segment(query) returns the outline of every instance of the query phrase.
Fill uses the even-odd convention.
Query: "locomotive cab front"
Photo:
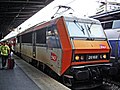
[[[35,66],[40,68],[42,70],[47,72],[51,75],[56,76],[60,76],[62,79],[64,84],[67,84],[65,85],[83,89],[86,88],[96,87],[102,84],[103,78],[103,72],[114,73],[110,71],[115,71],[114,69],[110,68],[112,64],[109,62],[110,52],[110,47],[107,41],[107,39],[105,35],[101,25],[99,21],[92,19],[86,18],[66,17],[63,16],[56,18],[47,22],[41,23],[32,27],[21,33],[17,36],[17,44],[14,46],[16,47],[15,52],[17,53]]]
[[[61,74],[63,77],[63,82],[69,86],[77,87],[80,86],[80,88],[88,88],[100,86],[102,83],[102,68],[105,67],[110,67],[111,65],[111,63],[109,63],[110,55],[110,47],[107,41],[107,39],[105,35],[101,25],[99,21],[92,19],[87,19],[69,18],[65,17],[60,19],[59,19],[57,23],[58,30],[60,37],[61,45],[62,49]],[[64,23],[64,24],[62,23],[63,21]]]

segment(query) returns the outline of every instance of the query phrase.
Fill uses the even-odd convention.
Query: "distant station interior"
[[[97,10],[95,15],[86,17],[81,17],[73,16],[73,13],[69,13],[68,17],[61,14],[69,10],[74,11],[70,6],[60,5],[54,8],[58,8],[49,21],[43,21],[38,23],[34,25],[28,24],[23,32],[21,26],[28,20],[38,12],[42,10],[56,0],[0,0],[0,53],[1,53],[3,43],[6,42],[10,45],[11,52],[6,62],[5,69],[1,68],[2,64],[2,58],[1,54],[0,55],[0,90],[120,90],[120,3],[113,1],[102,0],[96,1],[99,3],[99,7]],[[8,68],[8,59],[14,60],[14,66],[12,69]],[[58,13],[61,8],[65,10]],[[76,0],[74,0],[69,3],[71,3]]]
[[[28,64],[21,59],[15,55],[14,54],[11,58],[15,60],[15,63],[14,70],[0,70],[0,90],[69,90],[68,88],[57,82],[53,79],[49,77],[32,66]],[[6,36],[21,24],[24,22],[40,10],[42,9],[49,4],[55,0],[1,0],[0,3],[0,39],[2,39]],[[0,69],[1,67],[1,62],[2,64],[1,57],[0,58]]]

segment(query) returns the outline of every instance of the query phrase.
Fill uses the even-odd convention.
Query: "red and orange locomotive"
[[[109,62],[110,56],[110,47],[107,41],[107,39],[105,35],[101,25],[99,21],[97,20],[92,19],[88,18],[82,18],[66,17],[62,16],[48,22],[42,23],[30,28],[16,36],[17,42],[15,46],[15,53],[17,53],[27,60],[29,62],[31,62],[36,65],[49,72],[53,71],[58,76],[62,77],[63,82],[68,86],[83,88],[95,87],[101,85],[103,80],[102,76],[104,75],[103,71],[105,71],[110,72],[108,71],[115,68],[111,68],[111,63]]]

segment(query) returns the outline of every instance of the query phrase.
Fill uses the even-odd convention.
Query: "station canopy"
[[[6,35],[21,24],[36,13],[54,0],[0,0],[0,39]]]
[[[89,16],[92,18],[100,20],[100,22],[111,21],[116,20],[120,20],[120,10],[116,10],[114,11],[106,12],[101,14],[97,14],[93,16]]]

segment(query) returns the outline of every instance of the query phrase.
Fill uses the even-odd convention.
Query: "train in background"
[[[104,30],[106,34],[107,37],[112,49],[111,50],[111,58],[116,59],[116,60],[120,59],[120,20],[115,20],[111,21],[101,22]]]
[[[70,17],[69,17],[62,16],[55,18],[47,22],[42,23],[34,26],[17,35],[16,37],[8,39],[10,41],[15,43],[12,45],[14,53],[15,53],[23,58],[28,62],[33,64],[34,66],[38,67],[42,70],[49,73],[49,74],[61,79],[66,86],[81,89],[98,87],[98,86],[102,85],[104,74],[105,76],[109,75],[113,75],[117,73],[117,72],[116,68],[112,67],[112,65],[110,62],[110,50],[111,52],[110,46],[108,42],[100,22],[97,20],[88,18],[84,18]]]
[[[120,79],[120,20],[114,20],[110,21],[107,21],[101,22],[104,29],[106,35],[108,39],[109,44],[110,42],[111,48],[111,52],[110,59],[113,64],[113,66],[117,68],[118,71],[116,76],[112,77],[111,78],[116,81],[119,81],[120,83],[119,77]]]

